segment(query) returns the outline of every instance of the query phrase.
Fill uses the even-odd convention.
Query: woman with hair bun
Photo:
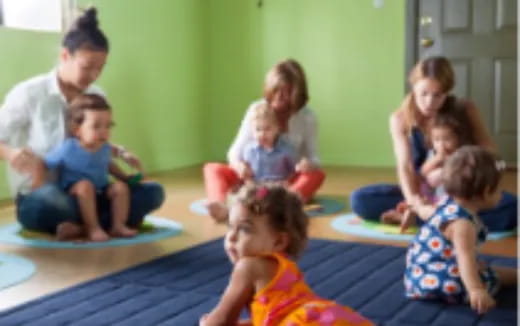
[[[69,104],[79,94],[95,94],[104,95],[101,89],[92,84],[100,75],[105,65],[109,49],[108,40],[98,25],[96,8],[89,8],[81,15],[63,38],[58,66],[48,73],[31,78],[14,86],[6,96],[0,110],[0,158],[7,162],[8,179],[11,192],[15,199],[18,220],[25,228],[55,234],[60,238],[69,238],[84,233],[76,199],[66,193],[54,184],[48,183],[36,189],[31,189],[32,180],[40,177],[42,158],[54,147],[68,137],[65,119]],[[164,199],[164,191],[161,185],[151,182],[145,182],[131,186],[131,195],[130,212],[126,225],[133,227],[140,225],[145,215],[160,206]],[[113,146],[112,152],[140,170],[141,165],[137,157],[118,146]],[[110,220],[110,206],[98,205],[100,220]]]

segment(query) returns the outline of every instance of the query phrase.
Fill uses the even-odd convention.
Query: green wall
[[[252,99],[260,97],[264,73],[277,61],[291,57],[301,62],[307,72],[310,94],[310,105],[318,115],[319,125],[319,149],[322,163],[331,165],[393,166],[394,161],[388,129],[388,116],[399,104],[404,92],[404,47],[405,1],[386,1],[382,9],[375,9],[371,1],[349,0],[264,0],[262,8],[257,8],[255,1],[215,0],[211,2],[210,95],[211,119],[216,122],[210,129],[210,159],[223,159],[245,110]]]
[[[147,171],[166,170],[200,163],[205,159],[207,135],[205,125],[204,112],[208,99],[203,95],[207,87],[207,8],[204,0],[154,0],[152,5],[144,5],[140,0],[87,0],[79,4],[93,4],[99,9],[101,27],[109,37],[111,49],[107,65],[98,83],[104,89],[114,110],[116,124],[113,135],[114,142],[125,146],[141,157]],[[61,35],[54,34],[0,29],[2,71],[0,75],[0,99],[16,83],[34,75],[48,71],[56,64],[60,47]],[[8,197],[3,162],[0,183],[0,198]]]
[[[307,72],[311,99],[310,104],[318,116],[320,155],[324,164],[337,165],[392,166],[394,162],[388,131],[388,115],[398,105],[403,94],[405,1],[386,1],[382,9],[374,9],[372,1],[348,0],[263,0],[263,6],[259,9],[255,0],[156,0],[147,5],[137,0],[80,0],[80,4],[93,4],[99,8],[101,26],[110,39],[111,49],[107,66],[98,83],[105,90],[114,109],[117,126],[114,130],[114,142],[124,145],[142,157],[147,171],[166,170],[213,160],[223,160],[248,104],[262,95],[262,85],[265,73],[277,61],[290,57],[300,60]],[[0,75],[0,99],[16,83],[36,74],[47,72],[56,64],[61,35],[0,29],[2,71]],[[0,199],[8,196],[5,178],[3,172],[0,176]]]

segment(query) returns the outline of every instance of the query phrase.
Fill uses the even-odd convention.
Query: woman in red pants
[[[264,84],[264,98],[251,104],[244,117],[237,135],[227,154],[229,164],[213,163],[207,163],[204,167],[204,178],[210,215],[218,221],[226,220],[227,216],[227,209],[225,205],[227,193],[251,175],[251,168],[240,159],[244,147],[253,140],[253,131],[251,117],[254,107],[260,102],[267,103],[270,109],[274,110],[279,121],[280,127],[290,143],[294,148],[298,161],[296,168],[297,173],[289,180],[289,188],[299,194],[304,202],[308,202],[319,188],[325,179],[325,175],[319,167],[319,161],[317,155],[317,123],[315,115],[307,105],[308,95],[305,74],[300,64],[294,60],[290,59],[277,63],[267,74]]]

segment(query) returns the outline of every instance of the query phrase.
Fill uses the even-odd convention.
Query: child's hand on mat
[[[414,224],[416,215],[410,208],[406,208],[406,209],[403,214],[400,224],[400,232],[401,234],[405,233],[408,228]]]
[[[483,314],[487,312],[495,306],[496,304],[495,300],[491,296],[485,288],[477,288],[469,291],[469,296],[471,308],[475,310],[479,314]]]

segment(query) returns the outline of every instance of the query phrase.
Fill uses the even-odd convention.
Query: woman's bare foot
[[[110,236],[115,237],[133,237],[137,235],[137,230],[133,229],[130,228],[125,225],[114,225],[110,231]]]
[[[229,211],[227,207],[224,203],[220,202],[212,202],[205,205],[208,210],[209,214],[217,223],[221,223],[227,221]]]
[[[75,223],[69,222],[62,222],[57,226],[56,233],[56,237],[58,241],[64,241],[68,240],[77,239],[85,235],[85,230],[83,226]]]
[[[107,241],[111,238],[109,236],[103,229],[99,228],[97,229],[89,230],[88,235],[88,240],[94,242],[102,242]]]
[[[382,214],[380,219],[382,223],[389,224],[393,224],[400,225],[403,217],[403,214],[394,209],[391,209],[386,211]]]

